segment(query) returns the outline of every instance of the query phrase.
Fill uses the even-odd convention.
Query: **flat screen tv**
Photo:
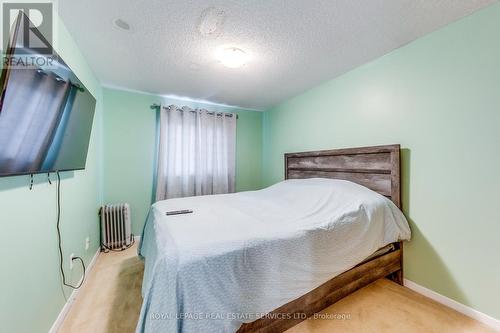
[[[33,33],[43,40],[43,35],[35,28],[24,14],[20,13],[12,26],[9,41],[3,56],[0,84],[1,91],[0,108],[0,177],[5,176],[54,172],[85,169],[87,155],[96,103],[95,99],[64,61],[54,51],[51,57],[41,53],[39,47],[31,47],[24,45],[26,26],[24,22],[28,22],[29,33]]]

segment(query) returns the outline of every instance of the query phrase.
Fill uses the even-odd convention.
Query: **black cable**
[[[131,234],[131,242],[129,245],[121,247],[120,249],[114,249],[107,246],[103,243],[101,241],[101,249],[104,249],[104,251],[102,252],[106,253],[110,251],[115,252],[121,252],[133,246],[135,242],[135,239],[133,234]]]
[[[66,279],[63,267],[63,256],[61,240],[60,224],[61,208],[61,199],[60,201],[61,193],[61,181],[59,171],[56,171],[57,179],[57,221],[56,225],[58,240],[58,246],[60,261],[60,270],[62,278],[62,284],[73,289],[79,289],[82,285],[85,280],[86,268],[84,262],[82,258],[78,256],[73,257],[72,260],[76,260],[77,258],[81,262],[83,270],[83,276],[78,286],[74,286],[68,283],[66,283]]]

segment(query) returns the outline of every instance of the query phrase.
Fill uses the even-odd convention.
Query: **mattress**
[[[139,252],[146,262],[142,290],[143,302],[136,332],[234,332],[244,323],[250,322],[314,289],[325,282],[357,265],[379,249],[391,243],[410,239],[410,230],[404,215],[390,200],[360,185],[348,181],[319,179],[288,180],[258,191],[174,199],[157,202],[152,206],[143,231]],[[166,216],[166,211],[192,209],[192,214]]]

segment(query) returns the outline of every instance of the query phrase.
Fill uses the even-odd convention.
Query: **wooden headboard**
[[[401,209],[401,203],[400,190],[401,186],[400,181],[400,144],[392,145],[355,148],[292,153],[285,153],[285,179],[292,179],[313,178],[315,177],[348,180],[357,183],[373,190],[389,198]]]

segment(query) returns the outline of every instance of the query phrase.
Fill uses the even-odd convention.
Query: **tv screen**
[[[23,46],[23,20],[29,20],[21,13],[11,29],[11,37],[4,56],[1,80],[0,119],[0,176],[31,174],[84,169],[87,155],[95,108],[96,100],[64,61],[54,52],[50,62],[46,54],[40,54],[40,48]],[[36,28],[30,25],[29,31],[37,33]],[[30,59],[39,59],[35,62],[29,62]],[[9,64],[5,59],[11,59]]]

